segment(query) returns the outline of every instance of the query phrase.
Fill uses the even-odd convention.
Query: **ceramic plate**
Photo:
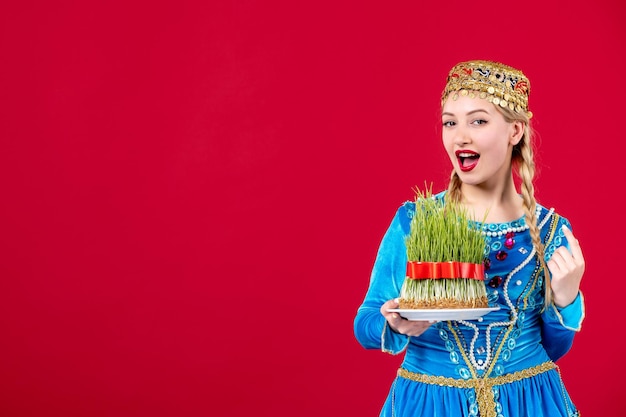
[[[397,312],[404,318],[414,321],[436,321],[459,320],[475,320],[490,312],[499,310],[499,307],[495,307],[491,308],[481,308],[459,309],[389,309],[390,312]]]

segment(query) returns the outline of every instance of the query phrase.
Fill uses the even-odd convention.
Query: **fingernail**
[[[394,302],[399,303],[399,298],[395,298],[394,301]]]
[[[564,224],[563,226],[562,224],[562,229],[565,231],[572,231],[567,227],[568,226]]]

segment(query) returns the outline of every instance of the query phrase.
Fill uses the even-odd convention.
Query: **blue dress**
[[[584,317],[584,302],[581,292],[571,305],[561,309],[554,305],[544,308],[543,278],[524,217],[514,222],[484,224],[483,229],[488,245],[485,264],[485,282],[490,307],[500,307],[476,320],[442,321],[434,323],[418,338],[396,333],[390,329],[380,311],[381,304],[398,297],[405,278],[407,262],[405,240],[415,208],[414,202],[406,202],[399,208],[380,245],[366,296],[355,317],[354,330],[358,342],[367,349],[378,349],[395,355],[404,352],[404,359],[381,411],[380,416],[454,417],[459,416],[503,417],[531,416],[536,417],[570,417],[579,415],[564,386],[555,362],[571,348],[575,333],[579,331]],[[541,206],[537,206],[538,222],[545,247],[545,260],[549,259],[558,247],[568,245],[560,226],[570,226],[568,220]]]

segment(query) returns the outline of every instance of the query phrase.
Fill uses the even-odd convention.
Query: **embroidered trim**
[[[551,256],[551,255],[554,250],[552,247],[553,243],[556,233],[559,222],[560,217],[557,213],[553,213],[551,223],[548,231],[544,239],[544,243],[545,251],[544,258],[546,262],[548,261],[547,257]],[[550,209],[553,210],[555,209]]]
[[[551,307],[558,320],[563,327],[567,329],[572,331],[579,332],[582,328],[582,323],[585,317],[585,306],[583,293],[579,289],[578,297],[580,297],[580,300],[575,300],[573,303],[579,302],[581,306],[582,312],[581,316],[578,322],[576,327],[573,327],[566,325],[563,317],[560,310],[558,308],[553,302]]]
[[[410,341],[410,336],[406,336],[398,334],[399,336],[403,336],[407,338],[406,342],[399,351],[394,351],[392,347],[391,349],[386,348],[386,336],[387,331],[389,332],[393,332],[388,323],[385,319],[381,336],[381,351],[392,355],[396,355],[402,353],[407,347]]]
[[[544,245],[546,249],[545,257],[551,257],[556,250],[556,246],[553,241],[557,234],[557,227],[559,223],[560,216],[554,213],[554,219],[549,232],[546,237]],[[561,325],[566,329],[578,332],[580,331],[582,326],[582,322],[585,316],[584,304],[584,300],[582,297],[582,292],[579,291],[579,297],[581,297],[582,307],[582,313],[580,321],[578,323],[577,327],[571,327],[566,325],[562,316],[556,305],[553,302],[550,307],[556,316]],[[547,261],[550,259],[546,259],[546,263]]]
[[[459,388],[472,388],[475,390],[479,408],[480,416],[489,417],[496,417],[496,404],[492,388],[497,385],[502,385],[533,377],[538,375],[558,368],[553,362],[549,361],[536,366],[512,373],[491,378],[469,379],[467,380],[448,377],[435,376],[411,372],[403,368],[398,369],[397,376],[416,382],[434,385]]]

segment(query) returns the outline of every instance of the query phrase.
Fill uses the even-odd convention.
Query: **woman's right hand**
[[[381,314],[384,316],[392,330],[398,333],[410,336],[419,336],[429,328],[432,322],[426,321],[410,321],[401,317],[398,313],[387,311],[390,309],[397,309],[399,306],[399,301],[397,298],[388,301],[383,304],[380,309]]]

